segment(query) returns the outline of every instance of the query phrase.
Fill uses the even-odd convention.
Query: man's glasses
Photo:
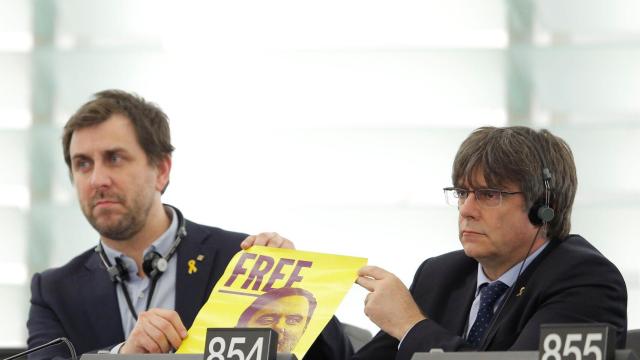
[[[523,193],[522,191],[514,192],[510,192],[493,189],[482,189],[470,190],[461,188],[447,187],[443,189],[444,191],[445,197],[447,204],[458,208],[464,204],[470,193],[473,193],[479,205],[483,207],[491,208],[501,206],[503,195],[511,195]]]

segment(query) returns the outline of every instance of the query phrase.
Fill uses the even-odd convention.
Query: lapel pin
[[[190,275],[198,271],[198,270],[196,266],[196,261],[192,259],[188,261],[188,274],[190,274]]]
[[[524,286],[520,288],[516,296],[517,297],[519,297],[524,294],[525,288]]]
[[[200,262],[204,260],[205,256],[201,254],[199,254],[196,259],[196,260]]]

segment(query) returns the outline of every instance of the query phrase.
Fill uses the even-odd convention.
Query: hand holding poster
[[[278,333],[278,352],[291,352],[301,359],[333,315],[342,299],[357,278],[357,270],[366,264],[366,259],[360,258],[267,247],[256,246],[235,255],[227,267],[224,274],[215,286],[207,302],[201,309],[177,353],[203,353],[207,328],[226,327],[270,327]]]

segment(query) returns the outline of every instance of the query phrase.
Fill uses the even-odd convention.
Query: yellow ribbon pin
[[[188,261],[188,274],[191,274],[197,272],[198,270],[196,266],[196,261],[192,259]]]

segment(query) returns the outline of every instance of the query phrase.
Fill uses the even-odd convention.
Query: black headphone
[[[168,252],[163,256],[156,251],[151,251],[144,255],[142,267],[145,274],[151,279],[155,281],[167,270],[169,261],[177,250],[177,248],[181,241],[187,234],[185,221],[180,211],[173,206],[167,205],[174,209],[178,219],[178,228],[174,242]]]
[[[142,266],[144,273],[151,279],[151,286],[146,307],[148,310],[157,281],[162,274],[168,269],[168,263],[175,253],[183,237],[187,236],[186,226],[186,222],[180,210],[170,205],[167,205],[175,211],[178,222],[178,229],[172,245],[168,252],[163,256],[156,251],[150,251],[144,256]],[[129,273],[126,265],[119,256],[115,258],[115,265],[112,265],[107,256],[100,242],[95,249],[106,269],[112,282],[121,285],[128,305],[133,316],[137,321],[137,315],[133,306],[127,289],[125,283],[129,278]]]
[[[554,219],[555,213],[554,209],[550,207],[551,189],[550,182],[552,178],[552,174],[547,165],[539,147],[534,146],[535,151],[540,160],[542,167],[542,178],[545,190],[544,198],[541,198],[534,202],[528,214],[529,219],[532,224],[539,226],[545,225]]]

